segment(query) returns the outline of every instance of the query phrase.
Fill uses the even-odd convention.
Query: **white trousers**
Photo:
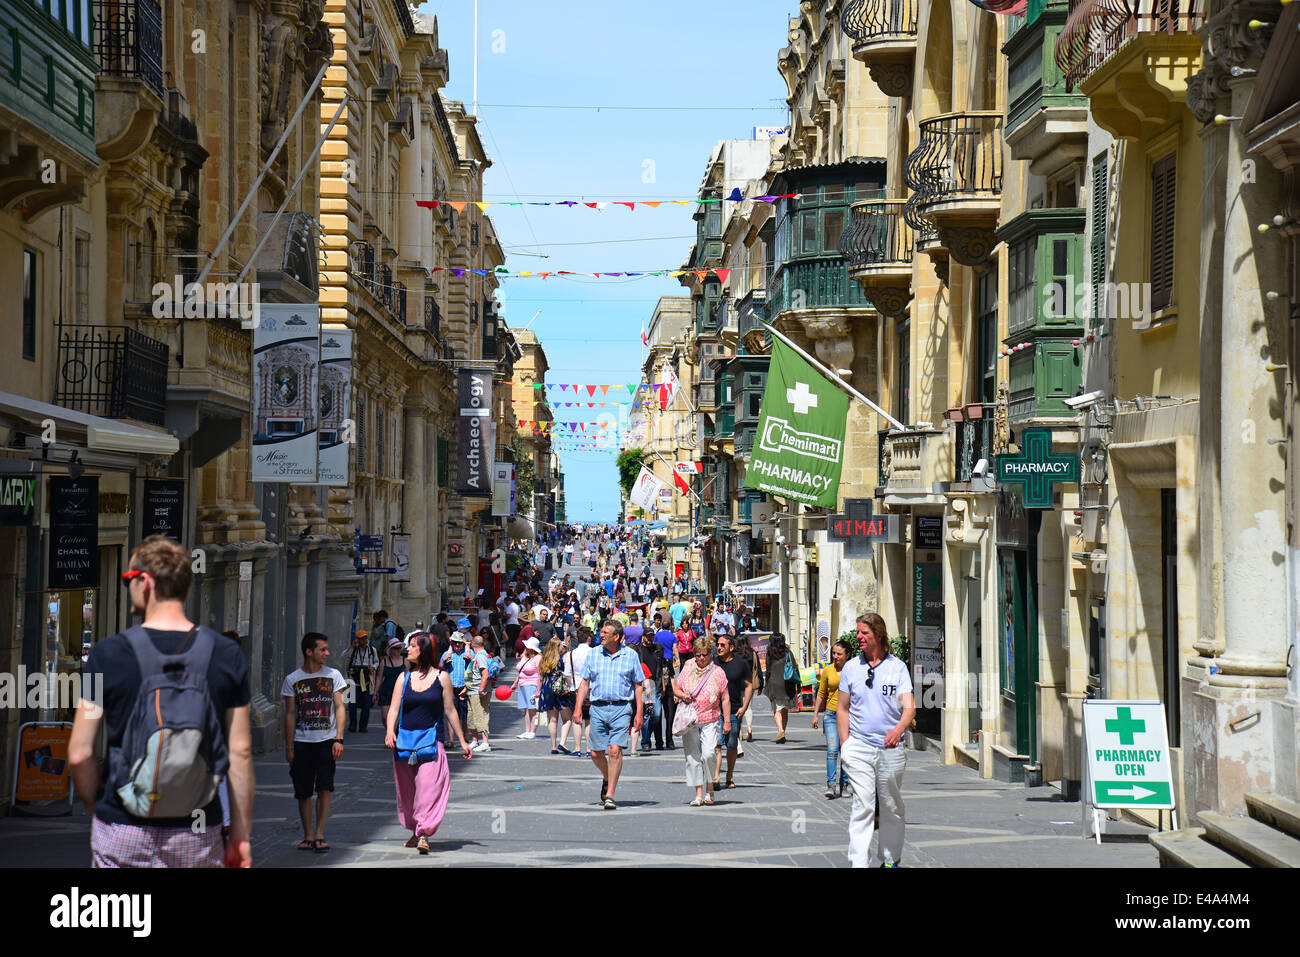
[[[901,783],[906,764],[906,749],[901,741],[897,747],[889,749],[873,747],[851,736],[841,747],[841,762],[853,790],[853,801],[849,822],[849,843],[847,855],[852,867],[879,867],[882,862],[900,862],[904,845],[905,811],[901,793]],[[875,821],[876,799],[879,798],[880,822]],[[872,842],[878,825],[879,833],[877,840]]]
[[[687,785],[694,788],[703,786],[706,779],[705,760],[712,762],[719,739],[720,728],[717,722],[710,722],[704,725],[696,724],[690,727],[680,738],[686,761],[686,771]],[[712,782],[712,776],[707,779]]]

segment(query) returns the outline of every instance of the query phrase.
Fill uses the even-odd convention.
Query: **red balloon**
[[[501,685],[495,689],[495,697],[501,701],[507,701],[511,696],[511,692],[509,686]]]

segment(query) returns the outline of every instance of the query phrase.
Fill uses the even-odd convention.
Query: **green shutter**
[[[1104,288],[1106,280],[1106,238],[1108,223],[1108,158],[1106,152],[1101,152],[1093,159],[1091,197],[1092,217],[1092,230],[1090,240],[1090,281],[1092,288],[1092,326],[1100,326],[1107,317],[1104,312],[1105,302]]]
[[[1172,302],[1173,268],[1176,220],[1175,213],[1176,181],[1176,153],[1172,153],[1153,164],[1151,176],[1151,212],[1150,259],[1151,307],[1152,311],[1163,309]]]
[[[1041,325],[1048,327],[1073,324],[1078,321],[1076,305],[1077,297],[1076,283],[1082,275],[1080,243],[1081,237],[1074,234],[1050,233],[1039,236],[1035,255],[1036,285],[1034,292],[1037,302],[1032,307]]]
[[[446,438],[439,436],[437,440],[437,483],[439,488],[450,488],[449,476],[450,472],[450,441]]]

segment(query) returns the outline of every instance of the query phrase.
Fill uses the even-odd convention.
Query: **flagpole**
[[[906,430],[908,427],[884,411],[881,407],[861,393],[784,335],[767,323],[759,320],[760,324],[770,332],[775,337],[788,346],[836,385],[868,406],[896,428]]]

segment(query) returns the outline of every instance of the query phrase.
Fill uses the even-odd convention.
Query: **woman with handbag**
[[[428,854],[428,837],[436,832],[445,814],[449,792],[449,773],[447,759],[439,743],[440,724],[445,717],[459,742],[465,758],[472,758],[472,748],[466,740],[455,707],[444,709],[444,703],[455,700],[450,675],[436,667],[433,641],[427,633],[412,636],[407,657],[410,671],[397,677],[392,696],[400,702],[397,709],[389,709],[385,746],[393,750],[398,814],[401,825],[413,833],[404,846],[417,848],[419,854]]]
[[[730,700],[725,672],[712,661],[712,639],[697,636],[692,645],[693,656],[682,668],[672,683],[672,692],[678,703],[673,724],[673,734],[681,740],[686,760],[687,785],[695,788],[696,794],[689,806],[696,807],[714,804],[712,782],[706,779],[704,762],[713,756],[719,741],[719,712],[722,716],[722,734],[730,731]]]
[[[541,656],[539,671],[541,678],[539,689],[539,709],[549,715],[548,728],[551,741],[551,754],[572,754],[564,745],[571,726],[576,685],[571,682],[571,664],[566,670],[567,657],[564,653],[565,643],[557,637],[550,640]],[[577,736],[575,729],[575,745]]]
[[[797,663],[782,634],[777,632],[771,635],[768,646],[765,680],[766,695],[772,707],[778,734],[774,743],[785,743],[788,710],[797,692],[798,674]]]
[[[529,637],[524,643],[515,679],[511,686],[511,693],[517,693],[516,706],[525,713],[525,731],[515,737],[525,740],[530,740],[536,737],[535,731],[537,723],[540,683],[540,666],[541,648],[537,637]]]

